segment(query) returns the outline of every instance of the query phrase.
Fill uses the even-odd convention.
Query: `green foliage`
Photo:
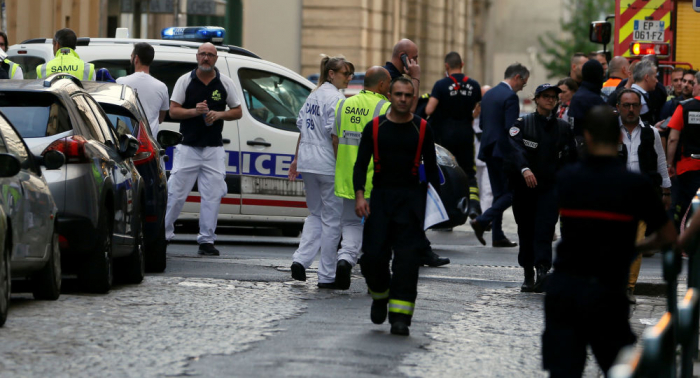
[[[604,20],[606,15],[614,13],[615,1],[607,0],[565,0],[565,6],[571,16],[569,20],[560,19],[562,34],[558,36],[551,32],[539,36],[538,40],[545,53],[538,54],[538,59],[546,68],[550,77],[567,77],[570,69],[570,57],[577,52],[582,52],[587,54],[592,51],[602,50],[603,45],[591,43],[588,37],[590,22]],[[608,50],[612,50],[613,42],[608,45]]]

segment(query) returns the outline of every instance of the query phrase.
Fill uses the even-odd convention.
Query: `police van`
[[[218,55],[216,66],[221,73],[230,77],[236,85],[243,110],[242,118],[235,121],[226,121],[223,130],[223,142],[227,157],[227,195],[222,199],[219,215],[219,224],[273,226],[281,228],[285,235],[297,235],[308,213],[302,180],[292,182],[287,179],[288,171],[294,156],[298,135],[296,120],[300,109],[315,86],[309,80],[286,68],[262,59],[254,53],[239,47],[227,45],[217,45]],[[149,72],[167,85],[170,95],[178,77],[197,68],[196,53],[201,43],[222,41],[225,29],[217,27],[164,28],[161,40],[120,38],[78,38],[76,51],[82,60],[95,64],[95,69],[106,68],[115,79],[131,73],[130,57],[135,43],[146,42],[154,46],[155,56]],[[36,67],[54,58],[51,38],[29,39],[7,49],[8,58],[22,67],[25,79],[36,79]],[[179,219],[184,222],[198,220],[200,198],[196,185],[188,197]],[[160,129],[179,131],[179,124],[167,117]],[[444,150],[441,159],[449,165],[455,160]],[[445,206],[452,209],[465,197],[455,191],[455,206]],[[168,171],[172,166],[172,147],[166,152],[170,158],[166,165]],[[456,212],[456,223],[462,224],[465,220]]]

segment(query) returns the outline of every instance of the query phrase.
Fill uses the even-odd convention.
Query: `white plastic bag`
[[[430,227],[434,225],[448,220],[449,217],[441,200],[437,192],[432,185],[433,184],[428,184],[428,187],[426,199],[425,218],[424,223],[424,230],[426,230]]]

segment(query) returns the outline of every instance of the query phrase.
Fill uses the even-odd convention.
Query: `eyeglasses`
[[[632,109],[633,108],[635,109],[641,107],[641,104],[639,103],[622,103],[619,105],[623,108],[628,108]]]
[[[349,71],[337,71],[333,70],[336,72],[343,75],[347,78],[352,78],[354,75],[354,73]]]
[[[540,97],[544,99],[553,100],[558,100],[558,96],[554,95],[541,95]]]
[[[205,53],[197,53],[197,57],[198,56],[202,58],[212,58],[217,57],[217,54]]]

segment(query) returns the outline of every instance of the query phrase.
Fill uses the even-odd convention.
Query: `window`
[[[0,109],[12,123],[23,138],[33,138],[50,136],[68,131],[72,129],[69,115],[67,110],[54,95],[46,93],[5,92],[0,98]]]
[[[118,105],[106,103],[100,103],[100,105],[103,109],[117,134],[120,137],[125,134],[130,134],[136,136],[138,133],[138,120],[126,109]]]
[[[238,73],[247,108],[251,115],[259,121],[279,129],[298,132],[296,125],[298,113],[311,92],[309,88],[283,76],[260,70],[246,69],[240,69]]]
[[[110,143],[114,146],[118,146],[118,139],[115,134],[111,124],[107,119],[102,109],[95,101],[92,97],[86,95],[85,99],[92,110],[100,128],[103,133],[108,144]]]
[[[79,114],[85,126],[86,130],[89,134],[83,136],[88,138],[97,140],[103,143],[107,143],[105,137],[101,130],[98,122],[88,104],[85,99],[82,95],[77,95],[72,97],[72,98],[76,105]]]
[[[157,79],[165,83],[168,89],[170,95],[178,78],[187,72],[191,71],[197,67],[197,62],[183,62],[161,61],[155,61],[151,63],[150,70],[151,74]],[[126,60],[92,61],[95,65],[96,69],[103,68],[107,68],[114,79],[132,74],[130,62],[127,58]],[[194,57],[194,49],[193,54]]]
[[[10,125],[4,118],[0,117],[0,132],[4,138],[8,152],[16,156],[19,160],[22,169],[29,170],[34,170],[30,154],[23,142],[21,137],[16,133]]]
[[[24,79],[36,79],[37,77],[36,68],[46,62],[43,58],[31,56],[22,55],[12,56],[11,60],[15,63],[19,64],[23,72]]]

